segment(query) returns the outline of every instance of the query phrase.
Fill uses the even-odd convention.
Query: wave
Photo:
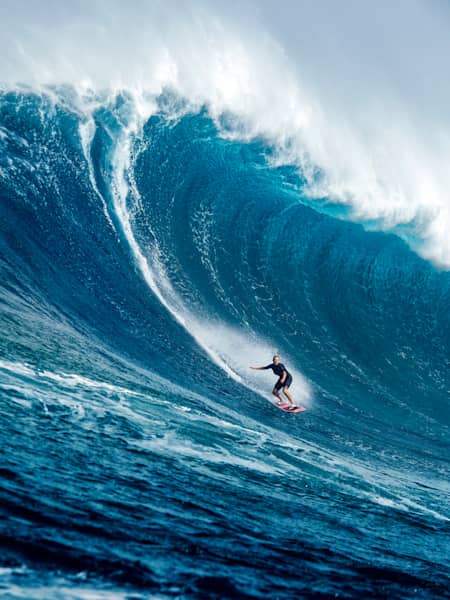
[[[123,483],[123,494],[131,493],[134,457],[144,455],[147,470],[169,460],[171,473],[180,460],[186,473],[210,486],[222,470],[235,496],[243,485],[280,503],[282,496],[273,493],[269,480],[280,486],[307,486],[317,480],[321,497],[330,486],[340,495],[348,501],[368,504],[377,515],[396,511],[396,540],[414,513],[425,528],[437,526],[436,537],[449,516],[439,502],[446,476],[445,443],[448,425],[449,276],[418,257],[396,236],[372,232],[314,209],[305,190],[307,182],[295,168],[273,165],[273,148],[261,140],[249,142],[226,139],[206,109],[192,113],[181,98],[167,94],[154,99],[156,108],[148,119],[141,119],[131,95],[96,100],[94,111],[79,112],[66,88],[56,104],[54,95],[10,92],[1,95],[2,305],[1,320],[2,393],[6,396],[2,442],[15,443],[14,461],[6,468],[8,481],[20,481],[33,453],[12,424],[30,418],[44,444],[38,468],[53,470],[42,482],[60,494],[64,483],[69,504],[80,499],[79,482],[111,470]],[[88,585],[103,590],[99,577],[108,576],[118,587],[151,585],[164,592],[167,581],[162,569],[154,580],[147,562],[139,579],[119,543],[117,559],[104,547],[95,551],[91,537],[74,533],[71,541],[59,546],[60,524],[46,541],[28,537],[41,517],[54,521],[57,507],[34,478],[35,493],[19,497],[25,506],[42,498],[40,513],[20,511],[4,489],[7,522],[26,515],[28,529],[3,537],[9,580],[25,561],[30,577],[41,581],[35,558],[45,551],[48,563],[70,574],[95,567]],[[274,351],[280,352],[294,375],[293,394],[316,418],[294,423],[279,420],[267,399],[273,382],[269,374],[251,377],[248,365],[267,362]],[[88,469],[72,462],[71,473],[53,463],[54,443],[66,448],[65,423],[73,429],[72,443],[80,450],[93,435]],[[172,497],[186,494],[185,475],[176,483],[155,470],[151,480]],[[363,544],[336,569],[358,568],[368,547]],[[91,527],[90,520],[74,518],[66,506],[61,514],[70,530]],[[324,529],[308,524],[317,540],[306,554],[322,556]],[[431,586],[418,566],[402,588]],[[430,553],[438,590],[443,584],[440,552]],[[345,556],[346,541],[340,517],[334,551]],[[119,507],[116,519],[136,538],[136,526]],[[100,500],[102,515],[111,511],[112,495],[105,491]],[[51,419],[55,437],[45,438],[42,419]],[[327,502],[319,510],[320,522],[331,517]],[[157,527],[165,532],[168,515],[162,510]],[[204,511],[208,493],[194,502]],[[125,577],[119,580],[110,574],[119,566]],[[292,464],[292,451],[306,457]],[[243,590],[240,577],[233,574],[234,585]],[[403,556],[393,561],[403,573]],[[96,493],[83,486],[85,500]],[[290,574],[284,585],[297,589]],[[416,539],[415,525],[408,525],[409,535]],[[79,597],[75,580],[71,585],[73,597]],[[277,531],[270,513],[260,508]],[[188,573],[192,568],[179,556]],[[322,577],[320,586],[331,589]]]
[[[310,208],[306,181],[294,169],[271,164],[272,150],[261,141],[249,144],[225,139],[206,112],[173,115],[176,99],[165,96],[159,98],[160,111],[146,121],[139,121],[132,98],[122,96],[85,117],[55,106],[48,99],[14,94],[3,96],[4,115],[23,105],[18,117],[34,123],[41,146],[38,150],[25,139],[11,137],[4,128],[4,144],[12,146],[5,156],[11,162],[15,150],[17,166],[5,169],[14,197],[28,196],[44,185],[45,197],[57,202],[52,243],[41,265],[33,265],[34,276],[67,253],[65,236],[74,228],[72,242],[80,249],[79,264],[61,264],[61,272],[67,273],[65,296],[59,307],[65,311],[73,304],[72,289],[111,284],[117,273],[108,253],[125,252],[127,269],[137,268],[141,278],[136,290],[133,272],[126,275],[138,303],[144,295],[152,304],[162,304],[169,319],[174,318],[227,375],[261,393],[261,379],[249,376],[248,365],[280,350],[293,365],[302,402],[312,397],[308,379],[331,394],[343,378],[348,391],[356,386],[348,401],[360,403],[361,389],[369,389],[383,409],[389,395],[395,397],[387,419],[409,407],[411,423],[423,414],[443,422],[448,418],[444,392],[448,389],[449,320],[448,315],[449,277],[415,256],[397,237],[365,232],[360,226],[343,222]],[[12,220],[35,218],[46,236],[51,224],[47,207],[40,208],[37,196]],[[433,400],[418,408],[416,399],[418,389],[426,390]],[[77,207],[70,200],[81,193],[90,199]],[[59,139],[52,155],[41,157],[52,148],[45,136]],[[58,117],[39,122],[40,116],[56,110]],[[70,175],[65,156],[75,149]],[[155,326],[149,318],[142,315],[142,329]],[[99,246],[106,254],[101,264],[95,255]],[[110,328],[106,311],[100,325]],[[91,301],[91,290],[81,302],[87,306]],[[41,234],[37,228],[30,256]],[[126,292],[127,313],[132,300]],[[99,305],[106,300],[96,292]]]
[[[306,180],[305,194],[314,201],[327,200],[323,207],[339,203],[347,218],[364,224],[367,228],[395,232],[423,256],[446,270],[450,265],[448,238],[450,208],[447,200],[449,147],[447,141],[450,125],[447,112],[450,88],[441,78],[448,49],[445,7],[415,0],[408,11],[384,3],[368,11],[353,2],[342,11],[325,0],[312,7],[306,1],[287,8],[287,13],[278,14],[269,3],[240,5],[239,18],[234,4],[227,9],[197,1],[181,9],[176,3],[152,4],[137,2],[127,9],[113,1],[106,15],[102,2],[77,2],[71,10],[34,11],[11,8],[4,25],[0,74],[5,86],[23,84],[37,88],[48,85],[72,85],[85,97],[102,92],[113,97],[121,90],[133,95],[144,118],[154,111],[154,99],[169,88],[197,108],[206,104],[214,121],[223,123],[223,115],[234,115],[224,123],[228,134],[247,139],[262,137],[276,148],[276,162],[298,166]],[[386,41],[385,50],[379,48],[378,37],[382,21]],[[296,22],[309,24],[301,34],[290,24]],[[410,40],[422,39],[424,51],[415,49]],[[333,36],[322,14],[328,14],[333,25]],[[389,11],[388,24],[382,16]],[[366,40],[362,51],[360,40]]]
[[[313,80],[312,71],[336,48],[317,49],[327,37],[326,23],[316,40],[307,32],[299,42],[263,1],[255,18],[251,2],[244,8],[245,37],[231,6],[226,9],[195,2],[169,18],[174,7],[136,2],[133,13],[113,2],[107,17],[96,1],[88,11],[81,1],[74,5],[70,29],[65,11],[19,14],[13,6],[8,15],[8,52],[1,54],[0,133],[0,387],[4,402],[0,417],[0,446],[5,449],[0,484],[2,567],[0,581],[14,596],[44,586],[50,596],[62,581],[68,597],[155,593],[163,597],[212,595],[252,597],[326,596],[350,589],[356,595],[443,597],[447,591],[446,558],[450,344],[450,279],[446,255],[445,145],[425,144],[388,92],[383,76],[372,81],[386,103],[361,114],[367,77],[352,89],[352,99],[337,81],[332,103],[320,82],[331,79],[328,70]],[[249,371],[249,364],[267,364],[276,351],[294,374],[292,393],[307,409],[301,416],[285,415],[268,404],[274,375]],[[424,36],[440,10],[414,2]],[[297,14],[316,22],[322,13],[300,2]],[[352,8],[362,36],[373,31],[355,4]],[[357,35],[353,32],[335,63],[341,66]],[[388,38],[394,36],[398,8],[394,8]],[[106,46],[118,80],[104,61]],[[32,34],[22,37],[28,22],[34,22]],[[80,31],[89,42],[80,49]]]

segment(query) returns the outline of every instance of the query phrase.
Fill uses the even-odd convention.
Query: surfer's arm
[[[253,366],[249,367],[254,370],[265,370],[271,368],[271,365],[266,365],[268,366],[256,367],[251,367]]]

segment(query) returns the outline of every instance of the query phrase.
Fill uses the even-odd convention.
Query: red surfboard
[[[306,410],[304,407],[300,406],[295,406],[295,408],[290,409],[291,404],[287,403],[283,404],[274,403],[274,405],[278,407],[279,409],[289,413],[295,413],[302,412]]]

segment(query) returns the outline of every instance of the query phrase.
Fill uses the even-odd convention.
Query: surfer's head
[[[280,359],[279,355],[274,355],[273,358],[273,362],[275,365],[279,363]]]

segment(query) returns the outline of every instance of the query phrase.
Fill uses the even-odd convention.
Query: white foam
[[[80,375],[72,373],[58,373],[46,370],[38,370],[24,363],[0,360],[0,369],[32,378],[41,378],[57,382],[67,387],[74,387],[81,386],[94,389],[99,389],[115,393],[119,393],[133,396],[138,394],[128,389],[105,382],[96,381]]]
[[[263,459],[258,459],[257,453],[250,453],[247,448],[247,456],[241,456],[235,452],[231,452],[224,446],[219,447],[215,445],[195,443],[185,438],[178,438],[175,431],[169,431],[163,436],[145,440],[137,440],[133,442],[133,445],[149,450],[153,453],[158,453],[164,456],[172,455],[178,457],[180,460],[190,462],[193,460],[199,460],[203,464],[212,465],[217,464],[224,465],[228,465],[262,473],[281,473],[285,472],[284,466],[280,465],[276,460],[271,460],[265,455]]]
[[[95,131],[95,124],[92,118],[89,118],[81,121],[79,128],[79,133],[84,155],[87,160],[89,179],[93,189],[100,200],[102,204],[104,214],[111,228],[115,231],[115,228],[108,211],[106,203],[98,188],[95,178],[93,166],[90,154],[90,148]]]

